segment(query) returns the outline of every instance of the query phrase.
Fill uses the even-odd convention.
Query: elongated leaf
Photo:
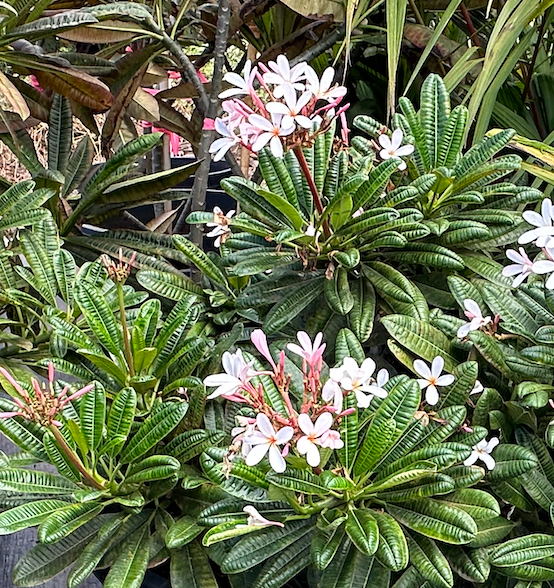
[[[92,450],[96,450],[100,444],[102,440],[106,409],[106,395],[103,387],[99,382],[94,382],[94,388],[82,397],[80,404],[80,411],[81,429],[88,445]]]
[[[56,510],[63,507],[67,506],[67,502],[58,500],[41,500],[30,502],[3,512],[0,515],[0,535],[10,534],[39,524]]]
[[[122,550],[109,572],[104,583],[104,588],[139,588],[142,584],[148,565],[150,553],[150,532],[148,524],[144,526],[136,531],[125,543]]]
[[[368,555],[373,555],[377,549],[379,542],[379,528],[375,518],[369,509],[354,509],[349,511],[345,526],[345,529],[352,542],[359,551]]]
[[[217,588],[218,584],[215,578],[209,561],[204,550],[197,542],[193,542],[172,553],[170,570],[171,586],[174,588]]]
[[[39,540],[43,543],[54,543],[67,536],[86,523],[95,518],[103,511],[103,505],[97,502],[86,502],[81,504],[71,504],[59,509],[53,513],[45,520],[40,525],[38,531]]]

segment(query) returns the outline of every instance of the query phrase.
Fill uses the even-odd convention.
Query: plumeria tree
[[[297,334],[298,343],[270,346],[263,331],[255,329],[250,336],[254,347],[267,363],[267,370],[257,357],[239,349],[223,358],[224,372],[207,376],[204,381],[214,402],[225,399],[235,420],[229,449],[208,450],[200,457],[205,476],[222,484],[237,499],[218,502],[201,512],[198,523],[209,527],[202,541],[208,546],[218,544],[218,562],[225,573],[238,574],[248,571],[255,587],[283,585],[307,566],[320,586],[346,585],[363,576],[365,585],[387,586],[402,574],[402,585],[417,587],[428,583],[447,587],[456,584],[456,575],[485,583],[490,567],[479,565],[480,549],[500,540],[500,533],[487,536],[486,529],[503,521],[497,501],[483,489],[473,488],[486,475],[481,463],[491,472],[497,470],[493,452],[499,439],[486,440],[487,429],[467,425],[464,401],[478,384],[472,361],[468,373],[443,374],[444,358],[436,357],[431,367],[420,361],[414,367],[422,377],[419,382],[401,374],[390,378],[386,370],[377,371],[374,359],[339,354],[335,366],[329,369],[322,360],[325,348],[320,332],[313,340],[304,331]],[[505,463],[499,463],[498,479],[507,475]],[[531,453],[525,471],[536,463]],[[250,505],[247,498],[255,496],[257,501]],[[426,399],[421,398],[421,389],[426,390]]]

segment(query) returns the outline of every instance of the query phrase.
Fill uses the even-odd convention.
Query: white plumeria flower
[[[306,66],[305,73],[307,84],[307,90],[312,93],[316,100],[323,99],[332,102],[339,98],[342,98],[347,92],[346,87],[338,85],[332,86],[335,74],[335,70],[331,67],[329,67],[325,70],[320,79],[312,66]]]
[[[297,449],[300,454],[305,456],[309,465],[316,468],[320,462],[320,454],[317,445],[321,445],[320,437],[329,431],[333,424],[333,417],[329,412],[325,412],[318,417],[314,424],[309,416],[303,413],[298,416],[298,425],[304,435],[299,438],[297,442]]]
[[[484,390],[484,386],[482,384],[479,380],[476,380],[474,386],[471,391],[470,394],[471,395],[477,394],[483,391]]]
[[[223,99],[239,95],[248,95],[254,90],[252,85],[257,72],[257,67],[252,68],[252,64],[251,60],[247,60],[244,67],[242,77],[236,73],[232,72],[227,72],[222,79],[236,87],[228,89],[219,94],[219,98]]]
[[[534,211],[524,211],[522,217],[529,223],[537,228],[524,232],[517,241],[521,244],[525,244],[533,242],[540,248],[545,247],[551,240],[554,236],[554,228],[553,224],[554,216],[554,209],[550,198],[545,198],[541,205],[541,214]]]
[[[270,61],[268,64],[270,71],[263,74],[264,83],[276,85],[273,91],[274,98],[282,98],[287,93],[291,94],[297,90],[303,91],[305,87],[301,82],[304,78],[304,74],[306,66],[306,62],[302,62],[291,68],[289,61],[284,55],[278,55],[276,62]]]
[[[259,513],[255,507],[251,505],[248,505],[243,508],[244,512],[248,514],[247,526],[262,527],[273,526],[284,527],[284,524],[282,522],[272,521],[268,520]],[[241,527],[243,525],[237,525],[237,527]]]
[[[220,118],[215,118],[215,129],[222,137],[216,139],[210,146],[208,151],[214,155],[212,160],[216,162],[221,160],[225,155],[229,149],[240,142],[240,138],[231,130],[224,120]]]
[[[255,429],[255,420],[241,415],[237,415],[236,419],[240,426],[234,427],[231,431],[231,435],[233,438],[233,445],[241,448],[241,453],[244,458],[250,453],[251,446],[243,440],[244,438],[254,433]]]
[[[313,368],[321,359],[326,346],[325,342],[322,345],[323,334],[320,332],[316,334],[313,343],[307,333],[303,331],[299,331],[297,334],[297,338],[300,344],[300,345],[292,343],[287,344],[288,350],[301,357]]]
[[[283,115],[282,124],[285,128],[296,124],[306,129],[312,129],[312,122],[309,117],[301,114],[302,109],[311,101],[311,92],[305,92],[297,98],[295,91],[292,95],[285,93],[285,103],[279,102],[271,102],[267,104],[266,108],[268,112],[275,114],[279,114]]]
[[[483,316],[478,304],[474,301],[470,299],[464,299],[465,316],[471,320],[459,328],[457,332],[457,338],[464,339],[469,333],[469,332],[478,330],[483,326],[489,324],[492,320],[490,316],[484,317]]]
[[[288,426],[282,428],[278,431],[275,430],[266,414],[260,413],[256,419],[257,430],[252,435],[245,437],[244,441],[250,445],[251,449],[246,458],[246,464],[250,466],[257,465],[265,456],[269,451],[269,458],[270,464],[273,470],[279,473],[283,473],[286,469],[286,463],[278,446],[286,444],[292,438],[294,431],[292,427]]]
[[[382,387],[387,383],[390,378],[388,371],[384,368],[379,370],[375,379],[371,378],[370,383],[369,389],[369,393],[382,398],[386,397],[389,393]]]
[[[436,386],[447,386],[453,383],[455,379],[454,376],[449,374],[441,375],[444,367],[444,360],[440,355],[434,358],[430,367],[423,361],[419,359],[415,360],[413,365],[414,371],[423,378],[417,380],[422,391],[426,389],[425,398],[426,402],[430,405],[436,405],[440,397]]]
[[[252,114],[248,120],[253,129],[259,133],[252,145],[252,151],[258,152],[269,143],[270,150],[275,157],[282,158],[284,153],[281,137],[290,135],[295,129],[295,125],[284,126],[283,121],[284,117],[280,114],[271,114],[272,119],[271,121],[257,114]]]
[[[554,249],[547,247],[546,251],[550,259],[546,259],[537,261],[533,263],[533,273],[540,274],[546,274],[554,271],[554,261],[551,260],[554,258]],[[547,289],[554,289],[554,272],[546,281],[545,285]]]
[[[403,138],[403,132],[401,129],[397,129],[392,133],[392,137],[390,139],[387,134],[382,134],[377,138],[382,148],[379,154],[382,160],[387,160],[394,157],[398,158],[411,155],[414,150],[414,145],[408,144],[402,146]],[[406,163],[402,161],[397,168],[400,170],[406,170]]]
[[[486,466],[490,470],[494,469],[495,465],[495,461],[491,454],[494,449],[499,443],[499,439],[496,437],[492,437],[488,442],[484,439],[475,445],[471,454],[464,462],[464,465],[469,466],[475,464],[477,460],[481,460]]]
[[[534,272],[533,263],[528,256],[524,248],[520,247],[518,252],[512,249],[508,249],[506,252],[506,256],[514,263],[503,268],[502,275],[509,277],[515,276],[511,287],[517,288],[520,284],[524,282],[526,278]]]
[[[364,213],[364,209],[361,207],[360,207],[352,214],[352,218],[356,218],[360,216],[360,215]]]
[[[211,375],[204,378],[204,385],[208,387],[217,387],[215,391],[210,394],[207,399],[213,399],[219,396],[226,395],[232,395],[238,391],[253,377],[258,373],[251,368],[251,365],[246,363],[241,352],[240,348],[236,353],[225,352],[222,357],[222,365],[225,373]]]
[[[343,392],[338,382],[334,380],[330,377],[325,383],[322,390],[322,397],[324,401],[328,403],[332,402],[333,407],[336,413],[342,412],[343,404]]]
[[[332,379],[339,382],[343,390],[355,392],[358,408],[367,408],[369,405],[374,395],[383,398],[387,396],[387,392],[371,384],[371,377],[375,371],[376,365],[372,358],[365,359],[359,367],[356,360],[350,357],[344,357],[342,367],[330,369],[330,374]]]
[[[214,216],[214,221],[206,223],[207,227],[214,228],[205,236],[212,237],[216,237],[214,243],[215,247],[219,247],[221,243],[225,241],[227,237],[231,232],[228,227],[231,223],[231,217],[235,214],[236,210],[231,210],[225,215],[217,205],[213,210]]]

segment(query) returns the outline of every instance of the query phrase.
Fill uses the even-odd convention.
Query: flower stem
[[[102,484],[101,484],[88,472],[79,458],[72,450],[69,446],[57,427],[53,425],[48,429],[52,432],[62,451],[69,460],[82,475],[84,479],[88,484],[96,489],[101,490],[105,489]]]
[[[304,154],[301,147],[294,147],[294,152],[304,174],[313,197],[314,202],[317,210],[321,216],[323,213],[323,207],[322,202]],[[331,235],[327,219],[323,222],[322,226],[325,238],[328,239]]]
[[[135,376],[133,357],[130,345],[130,336],[126,319],[124,299],[124,293],[122,284],[118,283],[117,285],[120,314],[123,333],[125,354],[129,370],[130,376],[133,377]]]

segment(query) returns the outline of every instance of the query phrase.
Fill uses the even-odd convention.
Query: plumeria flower
[[[214,228],[205,236],[212,237],[216,237],[214,243],[215,247],[219,247],[221,243],[224,243],[226,239],[231,233],[229,226],[231,223],[231,217],[235,214],[236,210],[231,210],[225,215],[217,205],[213,210],[214,216],[214,221],[206,223],[207,227]]]
[[[305,73],[307,84],[307,90],[311,92],[316,100],[322,99],[331,102],[341,98],[347,93],[347,89],[343,86],[337,85],[332,86],[335,74],[334,68],[329,67],[325,70],[320,79],[317,75],[315,71],[310,65],[305,68]]]
[[[256,421],[254,419],[237,414],[236,419],[240,426],[234,427],[231,431],[231,435],[233,438],[233,446],[240,447],[242,456],[246,457],[250,451],[251,447],[249,444],[244,441],[244,437],[254,434]]]
[[[332,402],[333,407],[335,412],[338,413],[342,412],[343,402],[343,392],[338,382],[334,380],[330,377],[325,383],[322,390],[322,397],[325,402],[330,403]]]
[[[204,385],[208,387],[218,387],[206,398],[210,400],[220,396],[232,396],[244,387],[252,377],[259,373],[252,369],[251,364],[247,364],[243,357],[242,352],[239,348],[235,353],[225,352],[222,357],[222,365],[225,373],[211,375],[204,378]]]
[[[471,320],[459,328],[457,332],[457,338],[464,339],[469,333],[469,332],[478,330],[483,326],[489,324],[492,320],[490,316],[484,317],[483,316],[478,304],[474,301],[470,299],[464,299],[465,316]]]
[[[499,439],[496,437],[492,437],[488,442],[484,439],[475,445],[471,454],[464,462],[464,466],[470,466],[476,463],[477,460],[481,460],[486,466],[490,470],[494,469],[495,465],[495,461],[491,454],[494,449],[499,443]]]
[[[305,129],[311,129],[312,123],[309,117],[301,114],[302,110],[311,100],[311,92],[305,92],[298,97],[296,95],[296,91],[291,95],[285,93],[285,103],[279,102],[271,102],[267,104],[266,108],[268,112],[275,114],[283,114],[282,125],[286,127],[296,124]]]
[[[292,343],[287,344],[287,348],[293,353],[301,357],[314,369],[317,364],[321,362],[323,353],[326,347],[325,343],[322,344],[323,335],[321,332],[316,334],[313,344],[307,332],[302,331],[297,332],[297,338],[300,344],[300,345]]]
[[[279,158],[283,158],[283,145],[280,137],[289,136],[295,129],[294,123],[288,126],[284,126],[284,115],[271,113],[271,121],[257,114],[250,115],[248,121],[253,130],[259,132],[258,136],[252,144],[252,151],[258,152],[269,143],[270,150],[275,157]]]
[[[474,386],[471,391],[470,394],[471,395],[477,394],[483,391],[484,390],[484,386],[482,384],[479,380],[476,380]]]
[[[344,447],[344,443],[340,436],[340,432],[331,429],[326,432],[322,434],[319,440],[321,447],[333,449],[340,449]]]
[[[227,72],[222,79],[236,87],[228,89],[219,94],[219,98],[227,98],[239,95],[249,95],[254,92],[253,83],[257,73],[257,67],[252,68],[251,60],[247,60],[244,67],[242,77],[236,73],[232,72]]]
[[[388,371],[384,368],[379,370],[375,379],[371,378],[370,383],[369,389],[369,393],[379,397],[384,398],[388,395],[388,392],[382,387],[387,383],[390,378]]]
[[[533,263],[528,256],[524,248],[520,247],[518,252],[512,249],[508,249],[506,252],[506,256],[514,263],[503,268],[502,275],[509,277],[515,276],[511,286],[516,288],[527,279],[526,278],[534,272]]]
[[[454,376],[449,374],[441,375],[444,367],[444,360],[440,355],[434,358],[430,367],[423,361],[419,359],[415,359],[413,366],[415,372],[423,377],[417,380],[422,390],[426,389],[425,400],[430,405],[436,405],[440,397],[436,386],[448,386],[454,382]]]
[[[266,334],[260,329],[255,329],[251,334],[251,340],[257,349],[269,362],[273,368],[276,373],[277,371],[277,367],[273,358],[270,352],[267,340]]]
[[[268,63],[269,71],[263,74],[263,79],[266,84],[271,84],[275,85],[273,92],[274,98],[280,98],[284,97],[286,92],[290,94],[297,90],[302,91],[304,88],[304,84],[299,82],[304,79],[304,74],[306,66],[305,62],[300,63],[291,68],[289,61],[284,55],[279,55],[274,63],[272,60]]]
[[[360,207],[352,214],[352,218],[356,218],[360,216],[360,215],[364,213],[364,209],[361,207]]]
[[[394,157],[398,158],[408,156],[412,154],[414,150],[414,145],[408,144],[402,146],[403,138],[403,131],[400,129],[396,129],[392,134],[390,139],[387,134],[382,134],[377,138],[382,148],[379,154],[382,160],[387,160]],[[406,163],[402,161],[397,168],[400,170],[406,170]]]
[[[229,150],[232,147],[240,142],[240,138],[230,129],[223,119],[219,118],[215,118],[215,129],[222,137],[218,138],[210,145],[209,152],[213,154],[213,161],[217,162],[221,160]]]
[[[554,261],[551,260],[554,259],[554,249],[546,246],[546,252],[550,259],[545,259],[537,261],[533,263],[533,273],[540,274],[544,274],[554,272]],[[547,289],[554,289],[554,274],[552,274],[546,281],[545,285]]]
[[[278,447],[287,443],[292,437],[294,433],[294,429],[289,426],[284,427],[276,432],[268,417],[264,413],[259,413],[256,419],[257,430],[252,435],[245,437],[244,441],[252,447],[246,458],[246,464],[250,466],[257,465],[265,456],[269,451],[269,459],[272,469],[277,472],[282,474],[286,469],[286,463]]]
[[[321,445],[320,437],[329,431],[333,424],[333,418],[329,411],[320,415],[314,424],[307,414],[303,413],[298,416],[298,425],[304,435],[299,438],[297,442],[297,449],[300,454],[305,456],[309,465],[316,468],[320,462],[320,454],[317,445]]]
[[[540,248],[545,247],[554,236],[554,228],[553,224],[554,216],[554,211],[551,199],[547,198],[542,201],[541,208],[541,214],[534,211],[524,211],[522,217],[529,223],[537,228],[525,232],[519,237],[518,241],[521,245],[533,242]]]
[[[367,408],[369,405],[374,395],[383,398],[387,396],[387,392],[371,384],[371,377],[375,371],[376,365],[372,358],[365,359],[359,367],[356,360],[350,357],[344,357],[342,366],[330,370],[331,378],[339,382],[342,389],[348,391],[353,391],[356,396],[358,408]]]
[[[248,514],[247,526],[263,527],[272,526],[284,527],[284,524],[282,522],[272,521],[268,520],[259,513],[255,507],[251,505],[248,505],[243,508],[244,512]],[[243,525],[237,525],[238,528]]]

